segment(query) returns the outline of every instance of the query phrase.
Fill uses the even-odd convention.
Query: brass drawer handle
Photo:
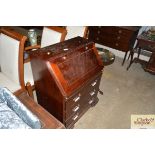
[[[118,46],[120,44],[117,43],[114,45]]]
[[[118,33],[121,34],[122,32],[122,30],[119,30]]]
[[[120,37],[120,36],[118,36],[117,38],[119,41]]]
[[[62,58],[63,60],[67,60],[65,59],[68,57],[64,56]]]
[[[92,84],[91,82],[91,86],[93,86],[93,87],[97,84],[97,80],[95,80]]]
[[[94,100],[92,99],[87,103],[92,104]]]
[[[81,105],[78,105],[71,111],[75,112],[79,110],[80,106]]]
[[[62,50],[67,51],[68,51],[68,48],[65,48]]]
[[[100,31],[97,31],[98,34],[100,34]]]
[[[81,96],[81,94],[80,94],[72,100],[75,102],[76,102],[80,100]]]
[[[99,40],[98,36],[96,39],[97,40]]]
[[[79,116],[77,113],[76,115],[71,119],[75,121]]]
[[[95,95],[96,91],[94,90],[89,93],[91,96]]]

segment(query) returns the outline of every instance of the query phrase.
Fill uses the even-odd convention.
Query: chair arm
[[[42,47],[39,45],[35,45],[33,46],[29,46],[25,47],[24,51],[25,49],[25,53],[27,53],[27,55],[30,51],[39,49],[40,48]],[[28,55],[28,58],[24,59],[24,63],[30,62],[30,59]]]
[[[51,129],[61,129],[65,128],[64,125],[48,112],[40,105],[35,102],[32,98],[28,96],[26,92],[23,93],[18,96],[17,96],[20,101],[33,113],[39,118],[42,123],[42,128]]]
[[[26,124],[32,128],[36,129],[40,129],[42,126],[41,127],[41,122],[37,116],[33,113],[20,101],[6,88],[2,88],[3,96],[4,96],[7,103],[7,106],[18,115],[19,118],[23,120]]]

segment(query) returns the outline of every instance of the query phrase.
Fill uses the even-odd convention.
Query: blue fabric
[[[19,116],[6,105],[8,104],[0,104],[0,129],[30,129],[30,128],[25,122],[24,123],[22,119],[18,117]]]
[[[3,90],[4,89],[0,88],[0,104],[7,104],[5,97],[3,94]]]
[[[30,127],[31,128],[39,129],[41,128],[41,124],[38,118],[21,103],[8,89],[4,88],[0,88],[0,104],[2,104],[4,108],[5,105],[5,109],[7,107],[15,113],[23,122],[24,123]],[[0,117],[0,123],[1,123],[5,121],[10,119],[10,123],[14,123],[11,118],[11,115],[13,118],[14,114],[12,114],[12,111],[10,115],[8,113],[6,114],[7,118],[4,118],[5,116],[4,117],[4,112],[0,111],[1,115],[3,114],[3,117],[2,118]],[[3,121],[2,119],[3,118],[4,119]],[[3,127],[4,125],[4,123],[3,123]],[[11,111],[6,111],[9,112]],[[2,126],[1,128],[3,128]],[[20,125],[19,126],[20,128]]]

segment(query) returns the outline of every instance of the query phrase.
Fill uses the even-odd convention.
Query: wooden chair
[[[82,37],[87,38],[88,32],[88,27],[86,26],[68,26],[66,27],[67,33],[65,40],[67,40],[78,36]]]
[[[0,86],[3,87],[7,87],[10,91],[16,95],[19,94],[25,90],[24,75],[23,57],[24,45],[27,38],[28,37],[19,34],[6,28],[1,28],[0,33]]]
[[[67,33],[66,29],[61,27],[51,26],[47,26],[49,27],[44,27],[43,30],[41,41],[41,45],[38,45],[30,47],[25,48],[26,52],[27,51],[34,49],[43,48],[43,47],[51,45],[56,43],[61,42],[65,40],[65,37]],[[25,61],[24,68],[24,75],[25,79],[26,87],[30,96],[33,97],[33,90],[35,89],[34,85],[34,81],[33,77],[32,72],[30,61]]]
[[[42,124],[42,128],[64,128],[64,125],[60,122],[54,117],[50,114],[42,107],[36,103],[35,103],[33,99],[27,95],[27,92],[25,88],[24,77],[24,67],[23,54],[25,41],[27,40],[27,37],[17,33],[14,31],[10,30],[6,28],[1,28],[0,31],[0,87],[7,87],[25,106],[39,118]]]
[[[47,46],[60,42],[64,41],[66,36],[67,32],[64,28],[60,27],[52,26],[47,26],[49,27],[44,27],[43,30],[41,42],[41,48],[45,47],[46,46]]]

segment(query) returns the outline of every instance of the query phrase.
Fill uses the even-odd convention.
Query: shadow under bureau
[[[99,86],[103,68],[102,63],[94,45],[94,43],[86,39],[79,37],[78,37],[59,43],[37,50],[30,53],[31,63],[35,85],[38,102],[42,106],[59,120],[68,128],[72,128],[77,120],[91,107],[95,105],[98,101],[97,94],[99,90]]]

